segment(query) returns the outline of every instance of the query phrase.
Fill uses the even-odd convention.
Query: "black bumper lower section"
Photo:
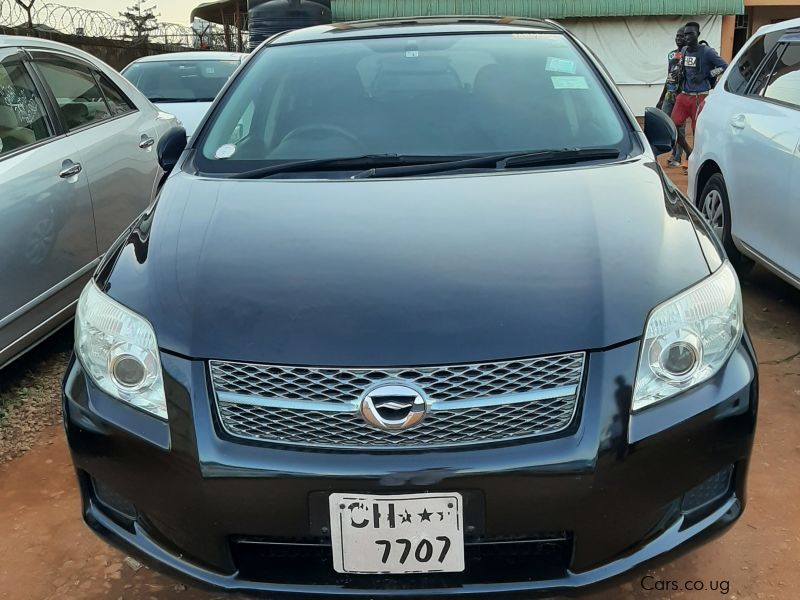
[[[460,595],[523,594],[527,597],[557,593],[570,594],[588,586],[596,585],[650,563],[655,559],[668,560],[677,548],[685,552],[719,535],[742,514],[742,504],[734,497],[730,497],[723,505],[702,520],[691,525],[677,522],[657,538],[631,554],[590,571],[579,573],[568,572],[559,578],[496,583],[448,585],[448,578],[439,578],[438,587],[426,587],[423,580],[414,576],[381,577],[359,576],[331,583],[281,583],[246,580],[237,573],[226,575],[203,568],[167,551],[138,527],[132,532],[118,524],[95,505],[90,503],[85,514],[86,522],[99,536],[128,554],[161,571],[192,583],[235,592],[274,594],[358,596],[365,597],[387,596],[402,597],[444,597]],[[313,575],[315,563],[306,563],[306,576]],[[531,572],[539,567],[531,565]],[[410,578],[402,582],[401,577]]]
[[[162,354],[170,418],[167,425],[105,396],[89,381],[76,361],[70,366],[64,387],[64,412],[68,438],[81,485],[85,520],[98,534],[144,562],[212,587],[250,592],[368,596],[433,596],[568,592],[612,578],[651,561],[687,549],[720,532],[739,517],[744,507],[745,485],[757,409],[757,382],[752,352],[746,339],[717,377],[679,397],[632,416],[629,409],[638,343],[591,355],[578,423],[564,436],[509,445],[426,452],[314,452],[241,443],[225,438],[216,424],[204,364]],[[329,565],[330,545],[325,519],[315,499],[335,491],[393,494],[456,491],[474,499],[465,514],[467,571],[457,574],[378,577],[336,574]]]

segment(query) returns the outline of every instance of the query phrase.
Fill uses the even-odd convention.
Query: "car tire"
[[[728,257],[740,276],[746,275],[753,267],[753,261],[742,254],[735,246],[731,232],[731,215],[727,189],[723,176],[718,172],[710,177],[698,199],[697,207],[722,242]]]

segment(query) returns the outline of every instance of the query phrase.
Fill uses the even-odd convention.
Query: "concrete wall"
[[[31,31],[24,27],[16,28],[9,28],[0,26],[0,35],[23,36],[31,36],[61,42],[78,48],[93,55],[119,71],[134,60],[146,56],[171,52],[183,51],[192,49],[177,46],[168,46],[163,44],[141,43],[135,43],[131,41],[111,40],[100,38],[67,35],[54,32]]]

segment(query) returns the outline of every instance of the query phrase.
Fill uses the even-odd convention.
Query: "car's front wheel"
[[[731,215],[727,189],[722,174],[716,173],[709,178],[698,200],[698,208],[721,241],[731,262],[741,275],[745,275],[753,267],[753,261],[741,254],[734,244],[731,232]]]

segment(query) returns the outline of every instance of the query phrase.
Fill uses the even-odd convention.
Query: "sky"
[[[205,0],[156,0],[149,2],[143,2],[144,7],[156,5],[155,14],[161,14],[160,21],[175,23],[189,26],[190,11]],[[135,4],[134,0],[45,0],[49,2],[103,11],[116,16],[128,6]]]

